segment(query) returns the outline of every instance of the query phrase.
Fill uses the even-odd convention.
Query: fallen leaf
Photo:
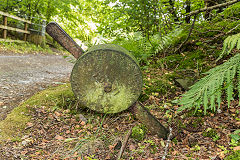
[[[109,153],[105,159],[107,160],[111,159],[111,157]]]
[[[225,155],[224,151],[223,151],[219,153],[219,157],[222,159],[226,158],[225,157]]]
[[[136,149],[135,145],[131,144],[129,147],[129,148],[131,151]]]
[[[32,127],[33,125],[33,123],[29,122],[26,124],[28,127]]]
[[[233,150],[235,151],[239,151],[240,150],[240,146],[236,146],[238,147],[234,147]]]
[[[109,149],[112,151],[113,151],[114,145],[109,145]]]
[[[56,111],[55,111],[54,114],[58,117],[62,115],[58,112]]]
[[[79,124],[83,125],[87,124],[83,121]]]
[[[64,137],[59,135],[57,135],[56,134],[55,139],[60,140],[64,140]]]
[[[68,130],[67,129],[66,134],[69,134],[71,132]]]

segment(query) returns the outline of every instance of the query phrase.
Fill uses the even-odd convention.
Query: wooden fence
[[[6,39],[7,37],[7,32],[8,30],[13,31],[24,33],[24,35],[23,40],[26,41],[27,39],[27,35],[30,34],[30,31],[28,31],[28,25],[31,24],[31,21],[26,20],[24,19],[10,14],[0,11],[0,15],[4,16],[3,17],[3,25],[0,24],[0,28],[3,29],[3,39]],[[24,22],[24,29],[15,28],[8,26],[7,22],[8,18],[8,17],[16,20]]]
[[[27,41],[27,40],[36,44],[40,44],[45,43],[45,22],[46,24],[45,20],[43,24],[35,24],[28,20],[12,15],[11,14],[0,11],[0,17],[2,14],[3,18],[3,24],[0,24],[0,29],[3,29],[3,36],[2,34],[3,39],[0,39],[0,41],[3,40],[7,42],[13,42],[15,41],[20,42]],[[23,41],[16,40],[12,40],[6,39],[7,37],[7,32],[9,31],[13,31],[23,33]],[[23,29],[22,29],[11,27],[8,24],[8,18],[11,18],[24,23],[24,25]],[[32,28],[29,28],[29,25],[35,25],[42,26],[42,29],[40,30],[39,31]],[[37,32],[38,34],[38,35],[36,34]],[[40,32],[40,36],[39,34]]]

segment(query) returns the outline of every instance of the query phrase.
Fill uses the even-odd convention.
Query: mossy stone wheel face
[[[92,48],[86,53],[79,58],[73,68],[71,76],[71,83],[73,91],[79,100],[81,104],[93,110],[103,113],[115,113],[120,112],[126,109],[136,102],[141,92],[142,88],[142,76],[141,71],[136,61],[128,52],[127,50],[116,45],[111,45],[99,45]]]

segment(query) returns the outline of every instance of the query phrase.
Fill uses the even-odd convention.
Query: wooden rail
[[[7,37],[7,30],[8,30],[24,33],[24,35],[23,40],[26,41],[27,39],[27,35],[30,34],[30,31],[28,31],[28,25],[31,24],[31,21],[29,21],[25,19],[12,15],[11,14],[0,11],[0,15],[4,16],[3,17],[3,22],[2,26],[0,23],[0,29],[3,29],[3,38],[6,39]],[[7,24],[7,19],[8,17],[13,19],[17,19],[16,20],[24,22],[24,29],[20,29],[12,27],[9,27]]]

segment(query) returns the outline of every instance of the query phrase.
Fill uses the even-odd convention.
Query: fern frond
[[[230,54],[230,53],[235,47],[235,45],[237,49],[240,49],[240,33],[238,34],[234,34],[236,35],[229,36],[224,40],[222,52],[217,60],[217,61],[222,58],[224,54],[228,54],[226,55]]]
[[[205,77],[204,77],[192,86],[190,90],[183,94],[180,100],[179,99],[179,104],[182,105],[179,109],[180,111],[185,109],[200,108],[201,105],[203,105],[205,115],[208,109],[215,111],[216,111],[215,101],[216,102],[218,103],[218,108],[220,107],[221,103],[221,97],[223,93],[224,89],[227,96],[226,97],[229,106],[231,101],[233,100],[233,95],[234,81],[233,81],[236,76],[236,72],[238,72],[238,87],[239,97],[240,95],[240,61],[240,54],[237,54],[226,62],[212,69],[207,72]]]
[[[174,30],[168,34],[164,36],[160,36],[159,34],[154,35],[151,40],[155,45],[156,43],[156,47],[155,54],[161,52],[167,48],[173,45],[174,45],[174,44],[178,39],[179,41],[179,39],[183,33],[183,29],[182,28],[178,28]]]
[[[237,49],[240,50],[240,39],[238,39],[237,45]]]

